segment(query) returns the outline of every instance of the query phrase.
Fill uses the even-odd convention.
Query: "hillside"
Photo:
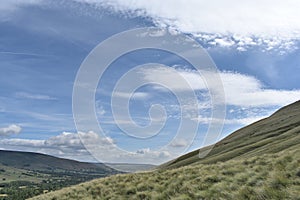
[[[6,151],[0,150],[0,164],[7,166],[16,168],[20,169],[24,169],[38,171],[45,171],[43,172],[57,170],[80,171],[85,171],[85,170],[104,173],[103,174],[115,172],[116,171],[103,164],[96,164],[76,161],[67,159],[59,158],[53,156],[37,153],[26,152],[12,151]]]
[[[216,144],[208,156],[202,159],[198,157],[199,151],[195,151],[180,157],[159,167],[158,170],[151,172],[111,176],[74,186],[33,198],[34,200],[45,199],[141,199],[300,199],[300,105],[300,100],[279,110],[269,117],[245,127],[233,133]]]
[[[262,154],[263,153],[276,153],[289,147],[300,144],[300,100],[294,103],[282,108],[269,117],[261,120],[238,130],[231,134],[214,145],[213,149],[207,156],[202,159],[199,159],[199,152],[205,151],[208,148],[203,148],[189,153],[167,163],[161,166],[160,169],[166,169],[179,167],[197,163],[215,163],[221,161],[226,161],[233,158],[246,158]]]
[[[114,174],[121,173],[103,164],[97,164],[80,162],[72,160],[59,158],[47,155],[37,153],[10,151],[6,151],[0,150],[0,199],[10,200],[24,199],[49,191],[60,189],[64,187],[73,185],[91,180],[97,178],[103,177]]]

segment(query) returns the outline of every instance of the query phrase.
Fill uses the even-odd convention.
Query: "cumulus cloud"
[[[8,136],[14,134],[19,134],[21,132],[22,128],[20,126],[13,124],[11,125],[10,125],[6,127],[0,128],[0,136]]]
[[[170,145],[173,147],[186,147],[188,145],[188,141],[187,141],[184,139],[175,139]]]
[[[166,151],[159,151],[151,150],[148,148],[142,149],[135,152],[127,152],[125,151],[121,152],[117,150],[115,142],[112,138],[108,137],[103,137],[92,131],[87,132],[80,132],[78,133],[64,132],[56,136],[51,137],[45,140],[10,138],[12,139],[1,139],[0,142],[1,149],[8,150],[15,150],[35,152],[43,153],[65,158],[81,160],[81,161],[116,162],[148,163],[157,163],[165,161],[172,158],[170,153]],[[95,156],[101,160],[96,160],[89,152],[91,151],[98,154]]]
[[[141,149],[137,150],[135,155],[137,155],[137,157],[142,157],[139,155],[143,155],[149,157],[153,159],[164,159],[168,158],[169,159],[171,158],[171,154],[167,151],[154,151],[149,149],[151,148],[143,148],[145,149]]]
[[[52,155],[61,157],[81,160],[88,161],[94,161],[94,159],[86,149],[86,147],[82,143],[83,140],[89,147],[98,146],[102,146],[105,153],[105,148],[109,148],[115,142],[109,137],[100,138],[99,135],[91,131],[86,133],[82,132],[76,133],[64,132],[56,136],[51,137],[45,140],[27,139],[20,139],[16,138],[8,139],[4,139],[0,140],[1,149],[14,150],[29,151],[34,152],[38,152]]]

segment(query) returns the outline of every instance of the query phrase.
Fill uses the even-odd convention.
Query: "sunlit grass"
[[[267,154],[244,159],[241,158],[213,164],[200,164],[168,170],[162,170],[144,173],[116,175],[92,181],[34,198],[35,199],[49,199],[53,200],[58,199],[163,199],[258,199],[300,199],[300,149],[296,146],[293,148],[274,154]]]

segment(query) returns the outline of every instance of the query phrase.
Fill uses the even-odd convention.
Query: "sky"
[[[76,129],[73,117],[72,103],[73,87],[81,65],[93,49],[99,44],[114,35],[131,29],[147,27],[157,27],[178,32],[194,39],[206,50],[218,69],[225,93],[226,116],[221,134],[214,138],[217,141],[239,128],[270,115],[279,108],[300,99],[299,75],[300,71],[300,42],[299,0],[278,1],[270,0],[240,1],[236,0],[216,1],[192,0],[188,1],[178,0],[153,1],[139,0],[71,0],[67,1],[49,0],[3,0],[0,6],[0,149],[38,152],[83,161],[100,162],[126,162],[159,164],[184,153],[201,147],[210,122],[217,119],[211,119],[211,98],[203,80],[197,71],[187,62],[168,52],[152,49],[144,49],[123,55],[113,62],[102,76],[95,92],[96,117],[104,133],[104,138],[95,130],[80,131]],[[132,83],[142,80],[155,83],[138,87],[133,94],[119,92],[114,94],[117,99],[127,99],[129,103],[127,109],[135,123],[144,128],[151,123],[161,125],[161,119],[166,120],[156,134],[133,130],[132,135],[124,134],[121,128],[133,121],[115,117],[111,105],[114,87],[124,74],[137,66],[146,63],[160,63],[156,65],[137,69],[138,79],[133,79]],[[172,141],[179,126],[182,115],[176,94],[186,90],[182,84],[176,81],[178,74],[186,80],[197,96],[198,115],[189,118],[200,125],[191,141],[186,141],[184,137]],[[148,114],[152,107],[160,103],[165,109],[164,113]],[[130,152],[131,154],[108,150],[113,146]],[[172,86],[171,91],[158,84],[165,81]],[[187,102],[183,106],[195,108],[195,103]],[[169,143],[173,150],[161,148]],[[98,148],[96,156],[91,154],[94,148]],[[177,73],[168,71],[167,65]],[[184,132],[193,132],[188,127]],[[175,151],[184,147],[185,151]]]

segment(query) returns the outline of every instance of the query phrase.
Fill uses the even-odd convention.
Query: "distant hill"
[[[245,127],[233,133],[216,144],[207,157],[200,159],[198,150],[184,155],[161,166],[155,171],[131,174],[116,175],[91,181],[32,198],[38,200],[58,199],[62,200],[75,199],[299,199],[300,195],[300,104],[299,101],[279,110],[269,117]],[[204,152],[205,148],[199,150]]]
[[[99,164],[80,162],[72,160],[59,158],[47,155],[36,153],[12,151],[6,151],[0,150],[0,200],[14,200],[25,199],[46,192],[59,189],[98,178],[103,177],[123,172],[118,171],[103,164]]]
[[[247,158],[267,153],[276,153],[292,146],[300,145],[300,100],[294,103],[282,108],[269,117],[261,120],[238,130],[231,134],[214,145],[213,148],[207,156],[199,160],[199,152],[205,151],[207,147],[193,151],[169,162],[160,166],[159,169],[169,169],[188,165],[192,164],[203,163],[209,164],[229,160],[235,158]]]
[[[11,167],[22,169],[41,171],[47,172],[48,171],[58,170],[79,171],[89,171],[100,172],[104,174],[109,174],[117,171],[103,164],[98,164],[82,162],[67,159],[59,158],[52,156],[38,153],[26,152],[12,151],[8,151],[0,150],[0,164]]]
[[[35,170],[47,172],[46,171],[60,170],[81,171],[87,171],[85,170],[91,171],[107,173],[124,172],[130,172],[143,171],[155,168],[155,165],[145,164],[140,164],[118,163],[95,163],[81,162],[73,160],[60,158],[44,154],[30,152],[12,151],[0,150],[0,165],[12,167],[19,169]]]

